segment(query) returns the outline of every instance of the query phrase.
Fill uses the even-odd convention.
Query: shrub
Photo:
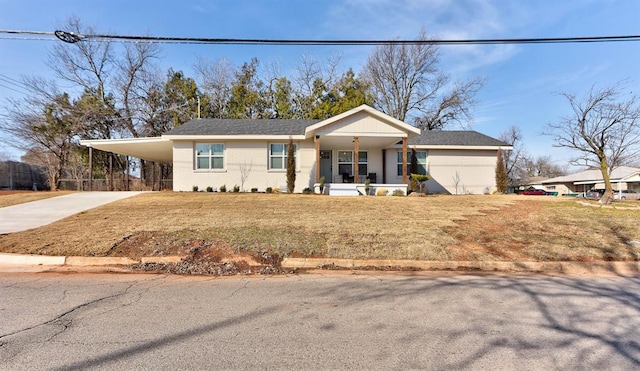
[[[236,193],[240,192],[240,186],[238,185],[234,185],[233,190],[234,193]]]
[[[273,188],[271,187],[267,187],[266,189],[266,193],[273,193]]]
[[[213,188],[210,186],[209,186],[206,188],[206,192],[213,192]]]
[[[422,188],[423,182],[430,180],[430,176],[421,174],[411,173],[410,176],[410,191],[418,191],[422,193]]]
[[[313,194],[313,192],[311,188],[307,187],[303,189],[302,193],[305,194]]]
[[[388,193],[388,189],[384,188],[378,188],[376,191],[376,196],[386,196]]]
[[[252,188],[251,189],[252,194],[253,193],[257,193],[258,192],[258,188],[254,188],[256,187]]]
[[[194,192],[198,192],[199,187],[197,185],[193,185],[195,186],[192,186],[192,191]]]
[[[286,161],[287,161],[286,175],[287,181],[287,192],[292,193],[294,192],[296,176],[295,167],[296,169],[295,156],[295,149],[294,144],[292,139],[290,137],[289,141]]]
[[[405,194],[403,190],[399,189],[395,189],[392,194],[392,196],[405,196]]]
[[[226,185],[222,185],[220,188],[220,192],[227,192],[227,190]]]

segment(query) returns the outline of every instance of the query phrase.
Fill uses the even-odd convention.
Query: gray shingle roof
[[[189,121],[184,124],[169,131],[164,135],[305,135],[305,128],[320,121],[321,120],[275,119],[199,119]]]
[[[307,127],[319,122],[322,120],[275,119],[199,119],[190,121],[169,131],[164,135],[282,135],[304,135]],[[481,146],[510,146],[507,143],[474,131],[422,131],[422,135],[408,139],[410,145],[446,145]]]
[[[475,131],[445,131],[435,130],[431,131],[423,130],[421,135],[409,139],[408,144],[411,145],[453,145],[476,146],[510,146],[509,144]]]

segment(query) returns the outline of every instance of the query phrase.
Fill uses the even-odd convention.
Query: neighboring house
[[[520,179],[513,182],[510,186],[510,193],[519,193],[525,190],[530,188],[541,189],[546,189],[542,183],[542,182],[550,178],[544,177],[535,176],[531,177]]]
[[[541,182],[545,190],[550,191],[558,192],[559,195],[570,194],[583,194],[592,189],[605,189],[602,172],[598,169],[590,169],[574,174],[548,179]],[[640,192],[640,168],[622,166],[613,169],[610,175],[612,186],[614,190],[630,190]]]
[[[159,137],[106,140],[82,140],[81,144],[89,147],[153,161],[173,162],[173,191],[191,191],[195,185],[201,190],[207,187],[220,188],[223,184],[229,189],[244,183],[244,190],[255,188],[263,192],[267,187],[286,188],[286,162],[288,143],[291,138],[295,147],[296,169],[295,192],[301,192],[304,188],[319,189],[320,180],[323,176],[328,189],[343,190],[350,195],[363,191],[365,181],[369,179],[372,190],[384,188],[391,192],[396,189],[407,190],[412,149],[415,151],[419,173],[428,174],[433,178],[426,183],[429,193],[486,193],[495,190],[495,169],[498,149],[512,149],[506,143],[473,131],[422,131],[414,127],[365,105],[325,120],[278,120],[199,119],[190,121]]]

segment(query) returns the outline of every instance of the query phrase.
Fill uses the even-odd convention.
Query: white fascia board
[[[111,143],[115,144],[132,143],[144,143],[163,142],[167,142],[168,140],[161,137],[144,137],[140,138],[129,138],[107,139],[88,139],[80,140],[79,144],[90,148],[93,144],[106,144]]]
[[[598,183],[602,183],[605,181],[602,179],[593,179],[591,180],[578,181],[572,183],[575,185],[584,185]],[[616,179],[610,179],[610,182],[613,183],[617,183],[622,182],[627,183],[623,180],[618,178]]]
[[[323,137],[358,137],[362,138],[369,137],[392,138],[400,138],[407,137],[407,135],[402,133],[368,133],[364,134],[361,132],[341,132],[339,133],[332,133],[323,135]]]
[[[304,140],[307,138],[303,135],[166,135],[162,137],[174,141],[201,141],[224,140],[287,140],[291,139],[296,140]]]
[[[511,146],[477,146],[455,145],[411,145],[411,144],[407,147],[417,149],[429,149],[452,150],[492,150],[496,151],[500,149],[503,150],[511,150],[514,148]],[[390,148],[402,148],[402,145],[395,145]]]

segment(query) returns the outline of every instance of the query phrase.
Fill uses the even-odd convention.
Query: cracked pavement
[[[0,370],[32,369],[72,370],[79,369],[342,369],[349,368],[372,369],[406,368],[437,369],[638,369],[640,362],[640,279],[619,277],[581,277],[455,274],[451,273],[404,275],[367,274],[357,275],[340,274],[268,277],[232,277],[228,278],[135,274],[0,274]]]

